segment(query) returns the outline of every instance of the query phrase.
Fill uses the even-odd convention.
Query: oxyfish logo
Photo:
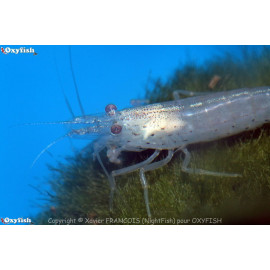
[[[16,54],[29,54],[29,53],[34,55],[38,55],[37,54],[33,48],[32,47],[28,48],[24,47],[18,48],[13,48],[7,47],[5,48],[1,47],[1,52],[4,54],[11,54],[9,53]]]
[[[1,47],[1,51],[3,54],[7,54],[6,53],[3,47]]]
[[[7,217],[6,218],[2,218],[0,219],[3,224],[22,224],[24,223],[33,224],[33,223],[30,218],[23,218],[11,219]]]
[[[4,224],[7,224],[3,218],[1,218],[1,222]]]

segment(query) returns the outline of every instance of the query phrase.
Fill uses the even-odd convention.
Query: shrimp
[[[115,177],[139,170],[140,179],[143,189],[147,215],[151,217],[148,195],[148,187],[145,173],[159,168],[167,164],[172,158],[176,152],[181,151],[185,154],[181,167],[182,171],[191,174],[201,174],[222,177],[240,177],[241,175],[236,173],[214,172],[201,169],[188,167],[191,157],[187,147],[193,144],[212,141],[257,128],[270,121],[270,87],[258,87],[250,89],[247,88],[213,93],[203,93],[180,90],[174,90],[174,96],[177,100],[118,110],[114,104],[110,104],[105,107],[105,114],[97,115],[84,115],[61,123],[70,125],[70,131],[65,135],[55,141],[43,150],[41,154],[60,139],[67,137],[87,139],[95,134],[99,137],[93,142],[94,150],[93,155],[99,162],[109,181],[110,189],[109,207],[112,211],[113,196],[116,188]],[[153,152],[146,160],[130,166],[109,172],[105,167],[99,153],[106,148],[107,156],[111,163],[120,164],[120,156],[123,151],[139,152],[153,148]],[[167,150],[168,154],[163,160],[155,161],[162,150]],[[191,97],[181,99],[179,95],[187,95]]]

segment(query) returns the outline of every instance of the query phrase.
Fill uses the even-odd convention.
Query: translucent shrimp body
[[[115,176],[121,175],[138,170],[140,171],[140,178],[144,191],[144,195],[148,217],[151,215],[148,199],[148,192],[145,172],[156,169],[168,163],[171,159],[176,151],[180,150],[185,154],[185,158],[182,164],[182,170],[188,173],[205,174],[215,176],[222,176],[239,177],[239,174],[233,174],[207,171],[202,169],[192,169],[187,167],[190,161],[190,154],[187,149],[187,145],[203,142],[211,141],[226,137],[259,127],[265,123],[270,122],[270,87],[260,87],[251,89],[240,89],[222,92],[218,92],[209,94],[202,93],[197,96],[187,98],[174,101],[154,104],[117,111],[116,106],[111,104],[106,107],[107,115],[99,117],[89,116],[77,118],[76,123],[69,136],[73,136],[78,135],[85,138],[94,133],[99,134],[99,138],[94,142],[94,152],[109,180],[111,188],[110,204],[111,208],[115,186]],[[155,150],[151,156],[143,162],[109,173],[104,166],[99,154],[105,148],[107,148],[107,155],[110,161],[114,163],[120,163],[119,156],[122,151],[142,151],[148,149],[153,149]],[[165,159],[154,162],[161,150],[168,150],[168,155]],[[178,90],[177,92],[193,95],[197,93]],[[76,124],[82,124],[86,127],[76,129]]]
[[[168,102],[127,109],[117,112],[112,120],[116,124],[122,127],[122,132],[116,135],[112,134],[107,134],[107,147],[113,146],[121,148],[123,150],[133,151],[145,149],[174,149],[195,143],[210,141],[229,136],[258,127],[265,123],[270,121],[270,88],[266,87],[251,89],[242,89],[230,91],[213,93],[208,95],[199,96]]]

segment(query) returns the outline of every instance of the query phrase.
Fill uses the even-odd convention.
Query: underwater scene
[[[2,114],[1,137],[0,225],[207,225],[231,225],[270,224],[270,46],[67,46],[1,45],[0,60],[0,79],[1,85],[0,98]]]

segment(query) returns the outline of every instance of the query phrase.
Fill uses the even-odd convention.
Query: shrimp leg
[[[182,98],[180,97],[181,95],[184,96],[192,97],[193,96],[197,96],[209,94],[211,92],[197,92],[185,90],[174,90],[173,93],[174,100],[178,100]]]
[[[109,205],[110,211],[112,211],[112,206],[113,198],[115,190],[115,178],[111,175],[109,174],[102,161],[99,153],[103,150],[102,149],[98,151],[95,151],[95,155],[97,158],[103,170],[108,178],[110,186],[110,190]]]
[[[144,196],[148,217],[151,217],[151,214],[149,205],[148,192],[148,188],[147,181],[145,176],[145,172],[149,171],[154,170],[163,166],[167,164],[172,158],[174,153],[173,150],[169,150],[166,158],[160,161],[155,162],[151,164],[149,164],[145,166],[140,169],[140,175],[141,183],[143,187],[144,192]]]
[[[116,184],[115,183],[115,178],[111,175],[109,173],[103,163],[100,156],[100,152],[105,148],[105,144],[102,143],[102,141],[96,141],[98,142],[94,143],[94,153],[93,158],[95,159],[96,157],[98,161],[103,170],[107,177],[109,181],[110,189],[109,206],[111,212],[112,210],[112,205],[115,189]]]
[[[140,178],[141,182],[144,192],[144,196],[148,217],[151,217],[151,213],[149,205],[148,191],[148,187],[147,182],[145,175],[145,172],[157,169],[165,165],[170,161],[173,156],[174,152],[173,150],[169,150],[166,158],[160,161],[155,162],[151,164],[150,163],[157,157],[160,152],[160,150],[155,150],[155,152],[146,160],[137,164],[118,170],[112,171],[112,173],[111,174],[113,178],[117,176],[132,172],[138,169],[140,169]]]
[[[181,150],[185,155],[185,158],[182,164],[182,171],[186,172],[187,173],[205,175],[217,176],[222,177],[222,176],[226,177],[241,177],[241,175],[240,174],[228,173],[213,172],[201,169],[189,168],[188,167],[188,166],[190,162],[191,157],[190,152],[186,149],[188,148],[181,148],[175,151]]]
[[[112,178],[114,183],[113,190],[111,188],[110,205],[110,210],[112,210],[112,206],[113,196],[115,188],[115,176],[117,176],[129,173],[134,171],[150,163],[159,155],[160,151],[161,150],[155,150],[153,154],[147,159],[144,161],[134,165],[121,169],[112,171],[111,174],[112,175],[108,175],[105,170],[105,172],[107,175],[110,182],[110,178]],[[103,165],[104,169],[106,170],[104,166]]]
[[[121,169],[112,171],[111,174],[113,177],[129,173],[137,170],[146,165],[150,163],[159,155],[160,151],[161,150],[155,150],[153,154],[147,159],[144,161],[128,167]]]
[[[150,100],[148,99],[132,99],[131,101],[130,99],[130,104],[134,107],[143,106],[147,104],[150,104]]]

